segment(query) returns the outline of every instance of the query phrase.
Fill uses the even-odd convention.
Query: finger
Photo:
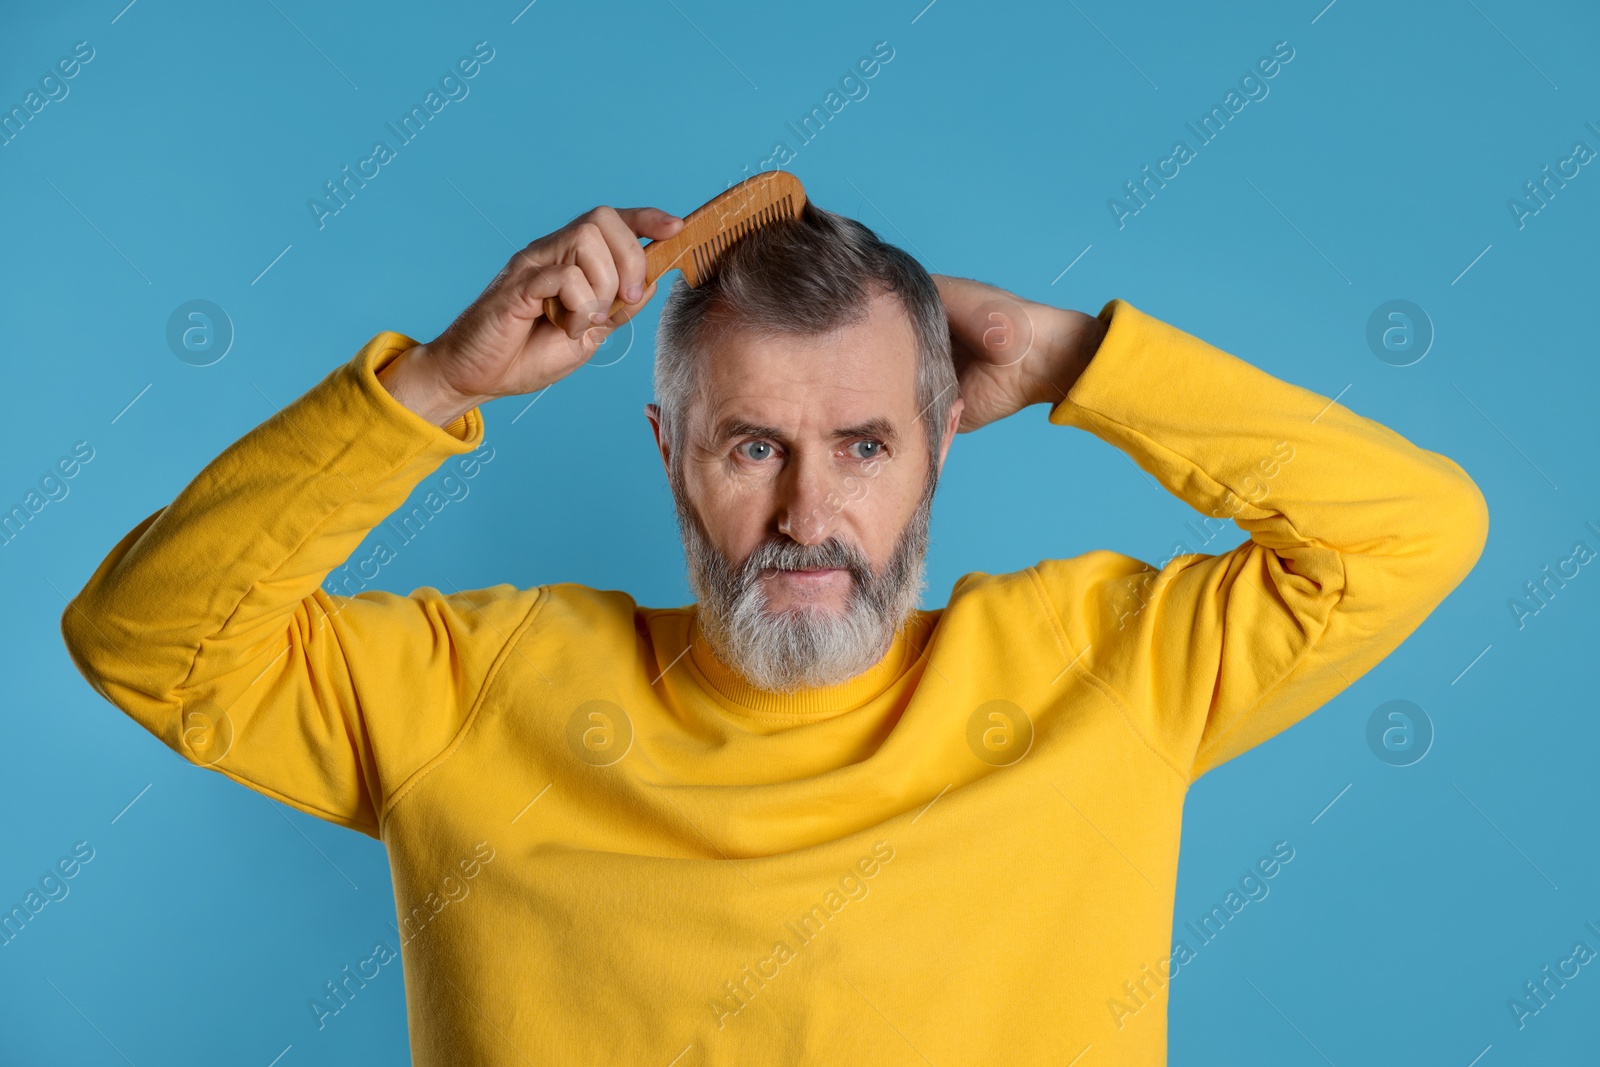
[[[637,304],[641,301],[646,278],[646,258],[637,236],[616,210],[609,207],[599,207],[591,213],[592,220],[600,229],[612,255],[618,279],[617,292],[627,304]]]
[[[585,327],[593,324],[589,319],[592,314],[607,315],[618,292],[619,275],[612,249],[601,227],[596,222],[585,220],[576,226],[571,236],[573,257],[586,276],[595,301],[592,305],[572,310],[579,311]]]
[[[635,304],[625,305],[610,319],[610,325],[614,327],[624,324],[641,311],[657,291],[657,281],[653,281],[644,289],[640,298]]]
[[[587,319],[588,309],[594,308],[597,302],[584,270],[574,263],[541,266],[530,272],[518,298],[525,303],[528,319],[544,318],[544,300],[554,295],[569,310],[568,321],[564,331],[570,339],[577,339],[592,323]]]
[[[684,224],[684,219],[654,207],[618,208],[617,213],[636,235],[658,240],[671,236],[679,232]]]

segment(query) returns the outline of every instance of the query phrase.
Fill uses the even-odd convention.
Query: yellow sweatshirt
[[[1086,372],[1047,418],[1101,436],[1215,524],[1234,518],[1250,538],[1224,554],[1182,553],[1155,566],[1103,549],[1005,574],[965,573],[942,609],[920,610],[879,665],[845,684],[788,697],[752,690],[708,651],[691,607],[643,608],[625,593],[573,584],[331,596],[319,584],[440,465],[472,463],[485,431],[477,409],[441,430],[388,395],[374,373],[414,341],[389,331],[216,458],[170,504],[139,523],[111,551],[64,613],[61,628],[75,663],[97,691],[185,758],[303,811],[383,840],[391,860],[414,1061],[417,1065],[556,1064],[1163,1064],[1167,979],[1181,964],[1171,923],[1184,796],[1194,778],[1297,722],[1353,682],[1405,639],[1476,563],[1487,535],[1487,505],[1460,466],[1317,394],[1283,382],[1119,300],[1100,312],[1109,329]],[[1040,475],[1070,493],[1071,470]]]

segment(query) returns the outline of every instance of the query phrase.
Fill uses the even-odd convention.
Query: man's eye
[[[882,442],[872,439],[868,439],[852,443],[852,447],[858,447],[865,450],[857,454],[857,458],[864,459],[875,459],[882,455],[885,446]]]
[[[763,460],[769,457],[774,449],[769,442],[761,441],[751,441],[737,446],[735,451],[740,451],[748,458],[755,460]]]

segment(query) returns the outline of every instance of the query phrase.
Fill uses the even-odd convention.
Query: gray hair
[[[958,394],[946,310],[930,274],[907,252],[883,241],[865,224],[807,202],[800,217],[772,222],[735,242],[721,257],[714,275],[699,287],[691,289],[681,275],[675,280],[661,314],[657,331],[654,385],[673,471],[680,469],[688,410],[705,393],[697,368],[710,325],[784,334],[820,335],[867,318],[871,298],[879,289],[897,295],[906,309],[920,349],[916,383],[916,401],[928,444],[930,480],[936,477],[938,453],[949,411]]]

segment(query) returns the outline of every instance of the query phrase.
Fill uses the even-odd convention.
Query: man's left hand
[[[1035,403],[1055,403],[1064,397],[1095,353],[1107,327],[1097,317],[1029,301],[997,287],[973,280],[934,274],[934,279],[946,308],[952,343],[952,355],[964,404],[958,432],[970,432]]]

